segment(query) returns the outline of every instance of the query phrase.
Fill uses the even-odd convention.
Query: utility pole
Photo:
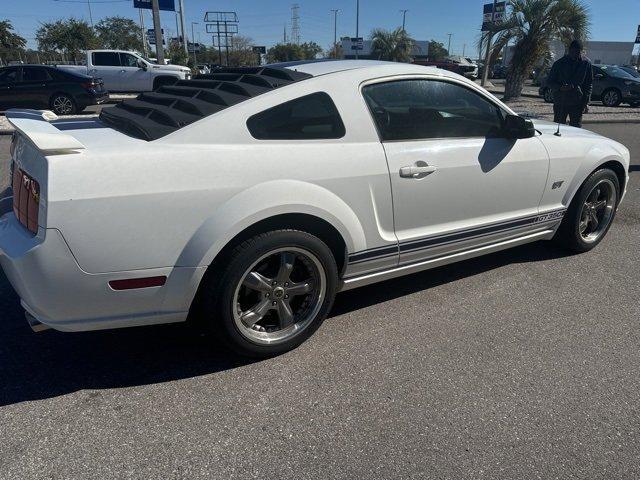
[[[192,38],[191,36],[193,49],[194,63],[194,68],[198,69],[197,68],[196,47],[196,45],[194,33],[194,25],[198,25],[200,23],[196,22],[191,22]]]
[[[334,18],[334,34],[333,38],[334,38],[333,42],[334,56],[337,57],[337,15],[340,10],[338,9],[332,9],[331,12],[333,12]]]
[[[185,30],[184,6],[184,1],[180,0],[179,5],[180,3],[180,28],[182,35],[182,41],[184,48],[185,53],[188,59],[188,51],[187,36]]]
[[[483,71],[481,86],[485,86],[488,78],[489,68],[489,63],[491,52],[491,45],[493,34],[493,30],[488,30],[487,35],[487,41]],[[491,29],[495,26],[495,20],[496,8],[497,0],[493,0],[493,6],[491,20]]]
[[[141,37],[143,48],[143,52],[145,57],[148,57],[147,44],[146,33],[145,35],[144,16],[143,11],[140,7],[139,11],[140,23],[141,33]]]
[[[283,43],[286,44],[287,42],[287,38],[286,23],[284,24],[283,33]]]
[[[159,0],[152,0],[152,11],[153,17],[154,33],[156,45],[156,53],[157,63],[160,65],[164,65],[164,54],[163,41],[160,18],[159,9]]]
[[[406,9],[401,9],[400,12],[403,16],[402,26],[402,30],[405,31],[406,15],[406,13],[409,11]]]
[[[466,49],[466,44],[467,43],[463,44],[463,49],[462,56],[465,57]]]
[[[451,45],[451,41],[452,33],[449,33],[448,36],[448,43],[447,54],[450,55],[451,55],[451,50],[450,52]]]
[[[357,60],[359,57],[359,4],[359,0],[356,0],[356,42],[355,59]]]

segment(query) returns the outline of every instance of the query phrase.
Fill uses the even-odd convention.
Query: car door
[[[122,67],[120,63],[120,57],[118,52],[106,51],[97,51],[92,53],[92,63],[93,67],[88,71],[88,74],[93,77],[102,79],[106,90],[113,91],[122,91],[123,89],[121,84],[122,80]]]
[[[15,96],[14,91],[15,85],[18,79],[19,71],[18,67],[9,67],[0,69],[0,110],[4,110],[6,109],[20,107],[19,101]]]
[[[540,227],[536,225],[539,204],[545,187],[549,165],[548,154],[538,138],[515,140],[501,137],[503,120],[507,112],[485,95],[459,81],[424,77],[391,81],[377,81],[363,87],[363,93],[376,122],[384,147],[391,176],[395,229],[400,245],[400,263],[404,264],[453,253],[519,236]]]
[[[37,66],[23,66],[21,78],[16,84],[14,89],[16,96],[20,98],[21,106],[29,108],[49,108],[49,100],[51,93],[51,85],[52,79],[46,68]]]
[[[139,58],[129,53],[120,52],[121,71],[120,72],[120,85],[122,91],[140,91],[149,90],[148,85],[150,76],[147,72],[139,66]]]

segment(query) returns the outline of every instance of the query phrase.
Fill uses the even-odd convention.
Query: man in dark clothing
[[[554,122],[565,124],[569,116],[571,126],[581,127],[583,113],[587,113],[593,85],[593,72],[591,62],[582,56],[582,43],[575,39],[570,45],[568,54],[554,63],[547,80],[547,86],[554,92]]]

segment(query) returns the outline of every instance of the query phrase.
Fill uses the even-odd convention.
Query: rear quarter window
[[[323,92],[319,92],[289,101],[252,116],[247,122],[247,127],[254,138],[262,140],[309,140],[342,138],[346,133],[344,125],[337,109],[330,96]]]

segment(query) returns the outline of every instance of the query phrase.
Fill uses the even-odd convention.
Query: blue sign
[[[175,11],[175,0],[158,0],[159,4],[159,9],[167,11]],[[152,0],[133,0],[134,8],[152,9]]]

